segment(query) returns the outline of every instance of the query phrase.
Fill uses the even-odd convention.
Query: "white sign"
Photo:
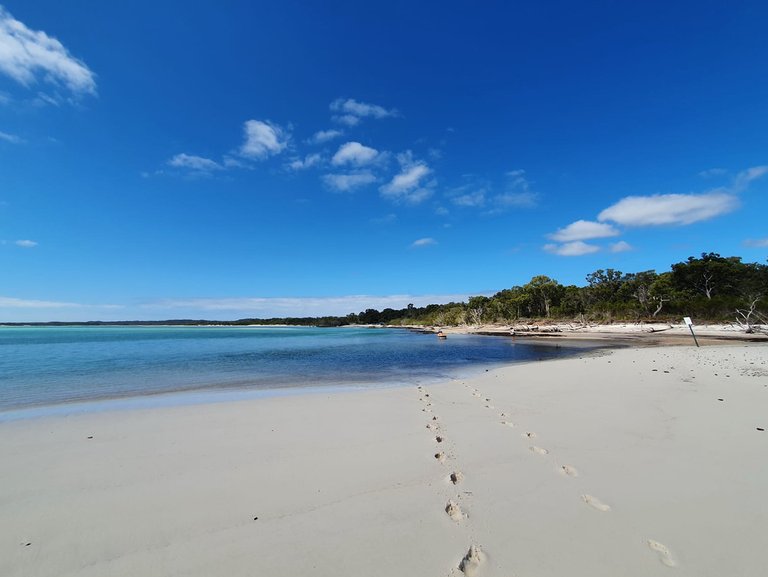
[[[690,317],[684,317],[684,323],[689,327],[691,327],[693,325],[692,321]]]

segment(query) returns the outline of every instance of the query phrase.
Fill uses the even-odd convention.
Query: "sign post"
[[[684,317],[684,322],[688,327],[689,328],[692,335],[695,343],[697,347],[700,347],[693,329],[693,323],[690,317]]]

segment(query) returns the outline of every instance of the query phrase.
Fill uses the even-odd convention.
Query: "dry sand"
[[[192,406],[77,414],[0,423],[0,575],[7,576],[389,576],[662,576],[763,576],[768,566],[768,430],[768,394],[768,347],[757,343],[728,346],[637,348],[491,370],[478,378],[423,387],[295,396]]]

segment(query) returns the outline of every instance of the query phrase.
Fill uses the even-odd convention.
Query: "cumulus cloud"
[[[562,244],[548,244],[543,247],[545,251],[561,256],[579,256],[594,253],[599,251],[600,247],[595,245],[589,244],[582,241],[575,241]]]
[[[65,46],[58,40],[41,31],[32,30],[16,19],[4,8],[0,5],[0,71],[27,88],[37,83],[44,82],[66,89],[76,96],[96,93],[95,75],[85,63],[71,55]]]
[[[625,252],[633,250],[633,248],[630,244],[625,241],[619,241],[610,245],[610,251],[613,253],[618,253]]]
[[[619,231],[609,224],[594,222],[583,220],[578,220],[563,228],[559,229],[554,233],[548,235],[549,238],[558,242],[570,242],[580,240],[584,240],[610,237],[619,235]]]
[[[426,238],[421,238],[416,240],[411,244],[411,248],[421,248],[429,246],[436,245],[437,241],[433,238],[429,237],[424,237]]]
[[[341,192],[348,192],[361,187],[372,183],[376,181],[376,177],[369,171],[347,174],[327,174],[322,177],[324,183],[331,189]]]
[[[253,159],[263,159],[280,153],[287,147],[289,138],[287,131],[278,125],[269,121],[253,120],[249,120],[244,123],[244,130],[245,140],[240,149],[240,154],[245,157]]]
[[[358,142],[347,142],[340,147],[331,160],[332,164],[336,166],[348,165],[361,166],[374,162],[379,154],[376,149],[365,146]]]
[[[768,247],[768,238],[764,238],[760,239],[749,239],[745,240],[743,244],[748,247],[759,248]]]
[[[309,139],[309,143],[314,144],[322,144],[339,137],[343,135],[343,131],[332,129],[327,130],[322,130],[317,132]]]
[[[22,248],[33,248],[39,245],[38,244],[37,242],[32,240],[18,240],[14,242],[15,245]]]
[[[0,131],[0,140],[8,142],[12,144],[18,144],[23,142],[21,138],[15,135]]]
[[[209,173],[223,168],[220,164],[210,159],[184,153],[180,153],[168,160],[167,164],[175,168],[180,168],[202,173]]]
[[[600,212],[597,219],[602,222],[608,221],[627,226],[682,225],[686,225],[705,220],[733,211],[739,204],[737,197],[732,194],[723,192],[712,192],[703,194],[674,194],[643,196],[633,196],[625,197],[615,204]]]
[[[332,102],[330,106],[331,111],[334,112],[333,120],[342,124],[349,126],[356,126],[363,118],[372,118],[379,119],[398,116],[398,112],[394,109],[388,110],[381,106],[377,105],[360,102],[353,99],[342,99],[341,98]]]
[[[410,204],[416,204],[425,200],[431,196],[435,186],[435,182],[428,179],[432,172],[425,162],[418,160],[414,160],[412,155],[409,151],[398,155],[398,159],[401,168],[400,172],[393,177],[390,182],[380,187],[380,191],[383,197],[391,200],[403,202]]]
[[[288,167],[293,170],[301,170],[313,167],[318,165],[321,163],[322,159],[321,155],[317,153],[312,153],[314,154],[309,154],[302,159],[295,159],[288,164]]]

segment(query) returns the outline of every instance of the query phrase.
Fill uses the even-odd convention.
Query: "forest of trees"
[[[739,322],[745,327],[766,322],[768,307],[768,265],[757,263],[743,263],[740,257],[723,257],[715,253],[703,253],[700,258],[690,257],[687,261],[673,264],[670,271],[660,273],[650,270],[627,274],[615,269],[601,269],[587,275],[585,286],[563,285],[548,276],[535,276],[527,284],[502,290],[491,296],[474,296],[466,302],[396,310],[386,309],[381,312],[371,309],[345,317],[351,323],[419,324],[444,325],[517,322],[521,320],[564,320],[576,319],[593,322],[671,320],[679,322],[682,316],[690,316],[700,321],[720,321]]]
[[[743,263],[740,257],[723,257],[715,253],[704,253],[700,258],[690,257],[687,261],[673,264],[670,271],[660,273],[650,270],[627,274],[614,269],[601,269],[587,275],[585,286],[563,285],[548,276],[535,276],[527,284],[502,290],[491,296],[474,296],[466,302],[378,311],[372,309],[346,316],[345,321],[349,323],[419,324],[446,325],[517,322],[521,320],[548,319],[554,320],[577,319],[598,322],[654,320],[679,320],[683,316],[690,316],[700,321],[738,321],[746,327],[765,322],[768,309],[768,265],[757,263]]]

